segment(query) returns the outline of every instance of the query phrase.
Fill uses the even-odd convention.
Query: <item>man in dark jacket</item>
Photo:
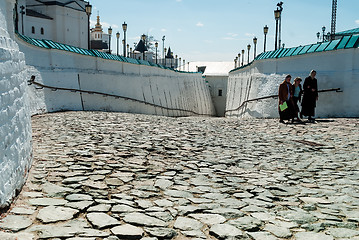
[[[316,70],[312,70],[309,77],[306,78],[304,82],[303,89],[304,92],[302,102],[302,107],[301,116],[308,116],[308,121],[313,122],[314,120],[315,112],[316,102],[318,99],[318,90],[317,79],[315,78],[316,74]]]
[[[294,112],[292,100],[293,95],[293,91],[291,81],[291,75],[287,75],[284,81],[280,84],[279,89],[279,94],[278,92],[279,98],[279,107],[280,123],[284,123],[284,120],[288,120],[292,119],[292,123],[294,120]],[[285,102],[287,106],[287,108],[285,109],[281,109],[281,104],[282,106]]]

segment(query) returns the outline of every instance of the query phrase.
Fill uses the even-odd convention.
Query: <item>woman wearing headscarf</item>
[[[310,72],[310,76],[305,79],[303,87],[304,95],[303,93],[302,106],[301,117],[304,116],[308,116],[308,121],[312,122],[313,121],[314,121],[315,112],[316,102],[318,99],[318,88],[316,76],[316,72],[317,71],[313,70]]]

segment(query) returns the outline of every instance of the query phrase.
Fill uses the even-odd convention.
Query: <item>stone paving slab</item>
[[[247,239],[264,240],[285,239],[294,240],[359,239],[359,119],[327,119],[313,123],[280,125],[276,119],[256,119],[246,120],[215,118],[173,118],[117,113],[87,112],[64,112],[33,116],[34,162],[27,182],[13,206],[0,222],[0,239],[104,239],[108,240],[129,239],[155,240],[160,239]]]

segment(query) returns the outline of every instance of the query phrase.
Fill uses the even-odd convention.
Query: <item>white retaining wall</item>
[[[278,99],[272,99],[249,103],[244,105],[244,107],[237,111],[228,111],[239,107],[245,100],[272,95],[278,94],[279,85],[287,74],[292,74],[292,83],[295,77],[300,77],[304,80],[312,69],[316,69],[319,90],[335,88],[341,88],[342,93],[333,92],[319,93],[319,101],[317,102],[316,117],[359,117],[359,102],[356,98],[359,90],[359,49],[344,49],[325,52],[311,53],[297,56],[274,59],[257,60],[248,66],[230,73],[229,77],[226,110],[226,116],[233,117],[279,118],[277,105]]]
[[[53,49],[47,49],[36,47],[18,39],[18,43],[26,58],[26,63],[38,71],[35,81],[48,86],[86,90],[127,97],[169,108],[182,110],[169,110],[134,101],[100,95],[66,91],[53,91],[45,88],[41,90],[31,87],[31,92],[33,113],[42,112],[49,112],[65,110],[99,110],[171,116],[184,116],[197,115],[189,111],[205,115],[216,115],[211,99],[209,89],[200,73],[182,73],[150,66],[127,63],[99,58]]]
[[[27,85],[26,80],[28,72],[25,62],[24,54],[20,52],[17,44],[14,40],[14,34],[12,22],[12,11],[15,0],[1,0],[0,3],[0,140],[0,209],[8,206],[24,183],[32,161],[31,127],[31,123],[27,92],[26,93]]]

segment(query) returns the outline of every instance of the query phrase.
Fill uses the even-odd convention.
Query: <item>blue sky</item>
[[[263,26],[268,24],[269,30],[267,38],[267,50],[272,50],[274,46],[275,22],[273,12],[279,0],[224,0],[220,1],[208,0],[89,0],[94,7],[91,20],[95,22],[98,11],[106,32],[109,25],[113,28],[113,39],[115,39],[115,32],[120,31],[122,40],[123,34],[121,25],[125,20],[128,25],[127,38],[131,46],[136,42],[143,33],[153,35],[159,42],[162,50],[162,36],[166,36],[165,47],[170,46],[174,54],[188,61],[233,61],[236,55],[249,44],[254,45],[252,40],[255,35],[258,39],[257,54],[263,51]],[[296,46],[316,42],[316,34],[325,25],[330,32],[331,12],[331,0],[284,0],[282,20],[282,41],[286,47]],[[359,27],[359,0],[338,0],[337,31],[346,30]],[[115,41],[112,41],[112,49],[116,50]]]

